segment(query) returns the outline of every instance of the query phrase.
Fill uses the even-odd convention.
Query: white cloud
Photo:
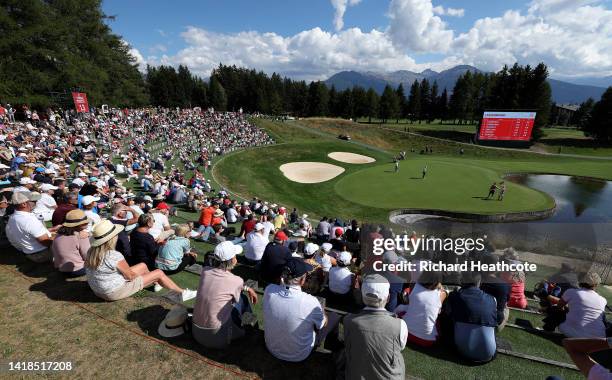
[[[433,7],[433,12],[437,15],[445,15],[453,17],[458,17],[460,18],[464,16],[465,12],[465,10],[461,8],[445,8],[442,6],[437,6]]]
[[[128,53],[135,59],[135,63],[138,65],[138,69],[143,73],[146,69],[146,62],[143,56],[138,49],[137,49],[130,45],[127,41],[123,40],[121,41],[129,48]]]
[[[497,17],[487,17],[477,20],[470,29],[457,35],[440,17],[459,16],[462,10],[434,6],[431,0],[391,0],[388,10],[389,26],[383,30],[362,31],[358,27],[329,33],[318,27],[285,37],[272,32],[245,31],[233,34],[217,33],[190,26],[180,35],[187,46],[173,55],[167,55],[160,49],[155,50],[162,56],[150,56],[144,59],[136,49],[131,49],[142,68],[145,62],[156,64],[185,64],[198,74],[206,76],[220,63],[255,68],[269,73],[276,72],[298,79],[323,79],[341,70],[374,71],[413,70],[418,71],[429,68],[439,71],[460,64],[471,64],[485,70],[497,70],[507,63],[536,64],[542,61],[548,65],[551,73],[561,76],[597,76],[612,75],[612,10],[606,8],[601,0],[532,0],[525,10],[510,10]],[[414,53],[444,53],[443,58],[437,61],[417,64],[410,55]],[[341,9],[340,20],[347,6],[358,2],[347,0],[331,2]]]
[[[150,53],[154,53],[159,52],[164,53],[167,51],[167,47],[163,44],[155,44],[149,48],[149,51]]]
[[[318,28],[304,31],[289,37],[284,37],[274,33],[262,33],[251,31],[232,34],[221,34],[194,27],[188,27],[182,36],[188,46],[173,56],[165,56],[149,60],[157,64],[185,64],[200,75],[207,76],[220,63],[254,68],[268,72],[277,72],[298,79],[324,79],[340,70],[379,71],[406,69],[418,70],[426,67],[422,65],[417,65],[413,59],[396,48],[386,33],[376,30],[364,32],[357,28],[352,28],[336,33],[331,33]]]
[[[536,0],[531,3],[528,12],[508,11],[500,17],[479,19],[469,31],[460,35],[453,41],[452,52],[464,61],[485,69],[496,70],[504,64],[511,64],[516,62],[534,64],[544,61],[552,72],[561,75],[574,75],[578,73],[589,76],[598,71],[601,75],[609,75],[612,71],[612,11],[592,1],[560,0]]]
[[[333,21],[335,30],[339,31],[343,28],[344,24],[344,15],[348,6],[352,6],[356,5],[362,1],[360,0],[330,0],[331,4],[335,11],[334,13],[334,17]]]
[[[396,45],[402,48],[417,52],[446,52],[449,48],[452,42],[454,34],[452,30],[447,29],[447,26],[441,18],[435,15],[433,6],[431,0],[392,0],[389,6],[388,15],[390,22],[388,33],[390,37]]]

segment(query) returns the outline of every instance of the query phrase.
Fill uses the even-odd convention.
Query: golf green
[[[413,160],[401,161],[399,171],[395,172],[393,164],[389,163],[366,168],[341,177],[335,184],[335,192],[348,201],[367,206],[387,209],[402,208],[412,208],[488,214],[511,212],[538,211],[548,209],[554,205],[552,198],[541,192],[506,181],[507,191],[503,200],[487,199],[488,187],[494,182],[500,183],[499,174],[492,170],[464,164],[464,162],[456,163],[443,159],[432,159],[424,160]],[[428,168],[426,177],[422,179],[422,170],[426,164]]]

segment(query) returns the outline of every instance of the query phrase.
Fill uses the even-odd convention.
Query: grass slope
[[[292,122],[277,122],[264,119],[254,119],[259,126],[265,129],[279,141],[279,145],[238,152],[223,157],[213,169],[214,178],[232,191],[246,198],[257,196],[298,209],[315,217],[329,215],[386,223],[389,210],[404,207],[430,208],[481,213],[494,213],[506,211],[529,211],[546,209],[552,206],[552,200],[542,193],[509,183],[507,197],[504,202],[483,201],[490,183],[501,180],[505,173],[514,172],[550,173],[612,178],[612,161],[545,156],[523,151],[491,149],[474,146],[467,147],[463,155],[459,155],[459,147],[457,143],[406,134],[336,119],[309,119]],[[298,184],[287,179],[277,167],[291,161],[320,161],[342,166],[347,171],[333,180],[317,184]],[[376,157],[377,163],[365,165],[343,164],[328,158],[327,154],[333,151],[346,151]],[[401,163],[400,174],[386,173],[392,169],[390,158],[401,150],[408,151],[408,159]],[[430,171],[425,181],[416,180],[425,164],[429,165]],[[353,141],[347,142],[335,138],[341,132],[353,136]],[[423,155],[418,153],[426,145],[432,147],[434,154]]]

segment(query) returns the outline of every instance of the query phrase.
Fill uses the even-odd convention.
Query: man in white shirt
[[[354,274],[347,268],[350,266],[352,257],[350,253],[346,251],[344,251],[339,254],[337,261],[337,266],[332,267],[329,271],[329,290],[334,294],[341,295],[345,295],[349,294]]]
[[[39,199],[40,195],[35,193],[14,192],[12,196],[11,201],[15,208],[15,212],[10,216],[6,229],[6,234],[9,241],[14,248],[25,254],[27,258],[34,262],[41,263],[50,261],[52,257],[48,248],[52,243],[52,235],[38,218],[31,212],[35,202]]]
[[[172,231],[169,221],[168,217],[169,211],[169,206],[164,202],[160,202],[156,207],[156,209],[151,211],[155,221],[154,226],[150,228],[149,232],[158,243],[166,240],[175,233],[173,229]]]
[[[260,262],[262,258],[264,251],[266,247],[269,242],[268,235],[266,235],[266,229],[262,223],[256,223],[254,230],[249,233],[246,237],[245,254],[246,259],[252,264],[256,264]]]
[[[41,198],[36,202],[36,206],[33,211],[35,215],[42,218],[42,220],[46,222],[51,220],[53,213],[57,207],[57,203],[53,197],[54,191],[58,189],[58,187],[46,183],[41,185],[40,189],[41,191]]]
[[[264,294],[263,307],[265,330],[265,345],[272,355],[279,359],[291,362],[299,362],[305,360],[310,354],[315,346],[324,340],[327,335],[335,329],[340,319],[338,315],[330,312],[327,316],[318,300],[313,296],[303,292],[301,288],[305,281],[307,272],[313,271],[313,267],[299,258],[290,258],[283,273],[281,285],[271,284],[266,287]]]
[[[21,185],[16,187],[15,186],[14,193],[21,192],[28,192],[32,191],[34,183],[35,185],[37,181],[33,181],[31,178],[27,177],[23,177],[19,179],[19,185]]]
[[[87,195],[82,198],[82,205],[84,213],[88,217],[89,221],[87,229],[88,233],[93,231],[93,226],[101,221],[101,217],[96,213],[95,214],[94,209],[97,205],[97,201],[101,200],[100,199],[91,195]]]
[[[227,222],[232,224],[237,222],[239,214],[235,207],[231,207],[226,210],[226,218]]]

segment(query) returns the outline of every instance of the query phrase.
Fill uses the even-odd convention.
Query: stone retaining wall
[[[423,215],[429,215],[446,218],[462,222],[493,223],[520,222],[545,219],[553,215],[556,205],[551,208],[543,211],[523,212],[516,212],[493,214],[480,214],[461,212],[455,212],[443,210],[419,209],[401,209],[390,212],[389,219],[391,219],[401,215],[418,214]]]

